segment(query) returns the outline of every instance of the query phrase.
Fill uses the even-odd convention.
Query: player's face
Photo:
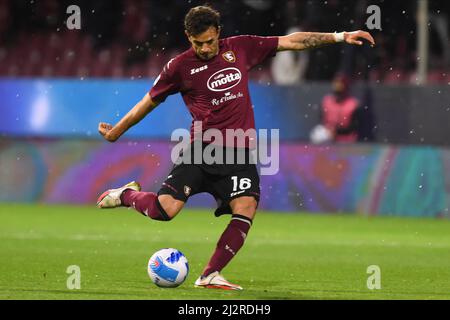
[[[199,58],[203,60],[210,60],[218,54],[219,50],[219,40],[220,28],[219,30],[214,27],[211,27],[204,32],[200,34],[195,36],[186,34],[194,50]]]

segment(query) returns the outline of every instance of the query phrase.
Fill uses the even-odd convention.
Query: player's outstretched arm
[[[319,47],[324,45],[342,42],[354,45],[362,45],[364,40],[368,41],[373,46],[376,44],[372,36],[366,31],[359,30],[351,32],[331,33],[300,32],[290,34],[285,36],[279,37],[279,41],[277,51],[292,50],[302,50]]]
[[[158,104],[151,99],[150,94],[147,93],[118,123],[114,126],[104,122],[99,123],[98,128],[99,133],[107,140],[111,142],[115,141],[124,133],[130,128],[136,124],[140,121],[158,105]]]

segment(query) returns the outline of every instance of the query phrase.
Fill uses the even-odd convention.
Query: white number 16
[[[251,186],[251,179],[247,178],[241,178],[239,182],[239,190],[246,190],[250,188]],[[232,176],[231,178],[233,181],[233,191],[237,191],[238,187],[238,177],[236,176]]]

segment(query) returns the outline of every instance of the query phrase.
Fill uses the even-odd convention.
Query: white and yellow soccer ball
[[[147,270],[150,278],[158,287],[171,288],[176,287],[182,284],[188,276],[189,270],[188,260],[181,251],[173,248],[164,248],[154,253],[149,260]]]

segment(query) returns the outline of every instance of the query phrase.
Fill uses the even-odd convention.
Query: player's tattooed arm
[[[352,32],[330,33],[302,32],[297,32],[285,36],[279,37],[278,51],[291,50],[302,50],[319,47],[330,44],[341,42],[345,42],[349,44],[361,45],[364,43],[360,40],[366,39],[372,46],[375,45],[373,37],[367,32],[359,30]]]
[[[99,122],[98,131],[107,141],[114,142],[130,128],[139,122],[159,104],[153,101],[148,93],[114,126],[107,123]]]

